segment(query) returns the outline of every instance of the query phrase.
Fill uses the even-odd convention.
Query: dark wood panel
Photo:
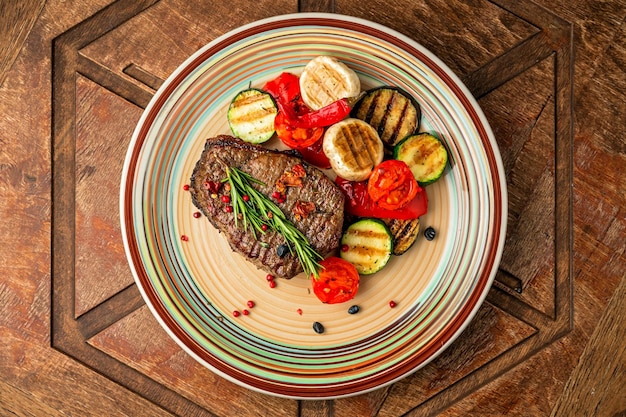
[[[503,310],[512,312],[511,316],[495,314],[497,310],[484,307],[481,311],[492,312],[473,322],[476,327],[469,335],[482,335],[482,337],[461,339],[456,346],[465,347],[450,350],[427,368],[395,386],[407,388],[413,400],[407,402],[405,395],[396,396],[399,388],[393,387],[367,395],[334,402],[323,401],[301,403],[300,412],[351,414],[358,405],[366,416],[379,412],[387,413],[442,410],[527,357],[531,351],[538,349],[567,332],[568,322],[567,315],[560,315],[554,323],[540,315],[522,315],[520,308],[523,304],[506,301],[507,295],[491,298]],[[541,210],[541,202],[544,198],[547,205],[557,206],[552,197],[556,192],[552,178],[556,173],[550,164],[558,136],[540,134],[547,129],[539,121],[545,109],[550,107],[550,97],[556,97],[559,92],[552,92],[555,82],[552,76],[544,77],[545,82],[535,85],[537,77],[523,77],[527,72],[546,73],[536,61],[548,55],[553,48],[544,37],[534,35],[534,28],[528,34],[530,41],[510,46],[512,52],[505,54],[505,43],[498,43],[502,56],[492,61],[487,67],[468,74],[467,79],[483,94],[507,88],[510,82],[520,90],[538,90],[532,107],[525,101],[502,104],[500,111],[514,105],[520,120],[529,120],[526,135],[517,141],[522,145],[514,147],[510,171],[531,172],[535,175],[535,181],[519,181],[522,187],[520,203],[514,206],[513,214],[522,213],[520,223],[524,226],[542,224],[536,221],[546,219],[548,226],[552,215]],[[71,67],[96,83],[139,106],[145,106],[154,87],[158,86],[168,70],[151,73],[155,60],[159,48],[176,38],[182,40],[168,56],[173,67],[181,61],[175,56],[193,53],[196,40],[185,32],[170,32],[154,26],[153,21],[176,26],[177,31],[181,26],[194,26],[191,15],[180,11],[172,16],[173,7],[168,2],[161,2],[115,29],[105,32],[98,30],[89,44],[69,39],[66,43],[80,48]],[[123,382],[132,372],[128,367],[150,377],[150,387],[154,379],[164,386],[160,394],[171,399],[163,403],[166,408],[174,410],[187,404],[202,407],[210,413],[243,413],[251,410],[232,409],[238,405],[218,400],[224,393],[214,396],[197,396],[197,392],[204,392],[202,381],[220,382],[219,376],[205,377],[195,382],[184,381],[175,373],[167,371],[167,367],[147,366],[151,362],[162,365],[181,353],[178,349],[158,351],[152,348],[153,356],[136,356],[136,350],[146,352],[146,339],[132,339],[133,330],[146,320],[133,321],[122,320],[91,339],[91,345],[125,366],[116,372],[104,371],[112,377]],[[63,339],[63,349],[69,353],[75,350],[77,358],[101,370],[111,359],[104,360],[99,353],[70,347],[80,339],[73,333]],[[534,253],[530,252],[526,259],[543,261],[549,264],[555,259],[545,255],[554,252],[554,248],[549,246]],[[536,267],[531,267],[527,278],[518,269],[512,273],[523,286],[537,276]],[[497,26],[508,11],[499,9],[491,3],[488,10],[497,11],[492,18]],[[487,336],[495,341],[490,348],[478,354],[473,348],[484,346],[478,342]],[[519,259],[519,248],[528,251],[537,250],[537,245],[518,244],[516,251]],[[499,333],[505,327],[510,335],[517,334],[517,338],[502,337]],[[511,232],[513,242],[525,242],[526,232],[520,240]],[[440,384],[432,385],[438,374],[445,375]],[[176,402],[171,396],[172,390],[182,396]],[[247,393],[234,385],[232,389],[240,395]],[[79,33],[83,36],[89,36],[76,28],[67,34]],[[139,388],[143,385],[128,381],[123,383]],[[561,301],[565,306],[565,312],[569,308],[566,296]],[[76,325],[68,324],[64,330],[71,331]],[[499,316],[509,318],[504,320],[487,320]],[[542,139],[544,148],[554,149],[546,153],[541,149]],[[566,282],[568,275],[560,277],[559,283]],[[447,51],[445,57],[454,57],[453,51]],[[535,193],[535,197],[525,198],[529,191]],[[538,326],[541,330],[537,335],[532,326]],[[563,75],[557,72],[554,76],[560,81]],[[195,385],[197,389],[189,391],[186,387]],[[544,120],[553,121],[548,112]],[[146,48],[136,48],[136,44],[144,44]],[[509,184],[517,192],[515,181]],[[153,37],[148,43],[145,33]],[[525,30],[525,25],[512,25]],[[124,59],[133,56],[130,64]],[[490,77],[497,72],[501,77]],[[566,165],[560,171],[572,168]],[[522,262],[524,268],[528,268],[527,262]],[[526,53],[538,49],[536,54]],[[569,119],[562,117],[564,125]],[[141,391],[143,395],[155,394]],[[530,318],[530,325],[523,323]],[[509,138],[501,138],[504,144]],[[90,328],[98,329],[97,323]],[[118,47],[111,53],[114,44]],[[507,66],[506,60],[514,64]],[[545,191],[541,184],[547,184]]]
[[[626,146],[622,126],[626,123],[626,5],[620,1],[498,1],[445,2],[431,0],[421,3],[407,1],[361,3],[356,1],[202,2],[198,7],[193,1],[114,1],[108,8],[103,0],[4,2],[0,5],[0,231],[4,242],[13,242],[0,252],[0,349],[8,361],[0,361],[0,412],[24,415],[231,415],[242,403],[261,414],[329,417],[333,415],[493,415],[548,416],[594,413],[600,417],[625,414],[623,337],[626,312],[622,303],[626,270]],[[428,368],[386,389],[342,401],[285,401],[243,390],[202,369],[197,372],[208,380],[186,379],[197,365],[162,334],[154,339],[131,332],[153,323],[133,286],[89,295],[84,287],[75,292],[75,212],[85,201],[73,201],[86,155],[76,158],[75,133],[98,111],[99,101],[90,91],[95,113],[77,103],[76,77],[123,98],[114,99],[141,110],[160,83],[187,55],[230,28],[269,15],[299,11],[334,11],[381,21],[425,44],[461,75],[480,101],[494,127],[510,171],[518,172],[512,182],[512,233],[506,263],[511,271],[502,271],[488,299],[493,310],[471,326],[477,326]],[[522,222],[530,232],[544,229],[551,224],[537,215],[555,190],[554,263],[547,261],[549,247],[531,248],[533,237],[522,238]],[[575,94],[574,189],[561,193],[572,179],[563,174],[572,154],[566,139],[572,132],[570,99]],[[493,334],[487,347],[522,340],[495,360],[488,357],[499,351],[487,348],[471,356],[480,345],[474,338]],[[550,138],[558,141],[552,165],[533,159],[547,146]],[[222,405],[214,392],[205,399],[197,398],[213,388],[217,393],[233,390]],[[575,40],[576,71],[570,66],[573,50],[563,43],[571,34]],[[514,259],[517,250],[538,255],[530,263]],[[573,266],[566,255],[568,239],[574,239]],[[429,386],[435,395],[427,399],[417,387]],[[526,169],[533,180],[526,184],[519,175]],[[564,279],[569,267],[575,276],[574,283]],[[562,227],[568,217],[575,219],[573,228]],[[526,334],[528,322],[537,333]],[[54,196],[54,216],[51,217],[51,194]],[[112,115],[126,114],[116,106]],[[85,313],[77,319],[73,307]],[[576,88],[569,89],[573,74]]]
[[[583,353],[578,364],[571,375],[564,389],[564,395],[560,397],[553,411],[553,415],[558,416],[587,415],[612,416],[624,415],[626,411],[626,396],[623,391],[626,386],[626,333],[626,323],[622,318],[626,313],[626,274],[611,299],[603,316],[595,330],[586,349]]]
[[[379,1],[338,0],[336,12],[360,17],[383,24],[415,40],[434,53],[458,75],[463,78],[483,67],[512,48],[539,32],[538,28],[512,13],[487,0],[477,0],[469,2],[452,2],[444,0],[431,0],[416,2],[408,0]],[[500,71],[507,75],[521,63],[532,62],[507,59],[505,65],[496,64],[490,67],[491,77],[501,77]],[[541,55],[546,52],[545,42],[535,40],[525,44],[525,59],[537,54]],[[483,77],[480,83],[491,83],[490,77]]]
[[[76,253],[75,264],[75,313],[77,317],[134,282],[126,258],[120,229],[119,202],[120,179],[125,155],[135,126],[141,114],[141,109],[83,76],[76,76],[77,103],[76,126],[76,206],[75,219],[76,223],[75,240]]]
[[[45,4],[45,0],[25,0],[13,3],[4,1],[0,3],[0,15],[2,18],[0,21],[0,86],[1,86],[7,73],[13,64],[21,48]]]
[[[295,2],[288,0],[263,0],[252,2],[244,2],[234,9],[229,2],[211,1],[162,0],[125,24],[105,33],[97,39],[82,48],[80,53],[111,71],[121,75],[128,66],[139,65],[146,72],[160,79],[166,79],[182,62],[199,49],[219,36],[244,24],[278,14],[297,12]]]
[[[171,388],[186,398],[218,416],[256,417],[260,415],[284,417],[297,415],[298,401],[277,398],[272,401],[267,401],[268,396],[244,389],[208,370],[183,351],[167,334],[152,315],[148,308],[144,306],[93,337],[88,343],[142,373],[148,375],[159,383]]]
[[[298,0],[298,12],[335,12],[336,8],[336,0]]]
[[[463,395],[463,390],[474,389],[476,385],[476,374],[480,374],[479,378],[488,378],[489,373],[497,370],[498,366],[492,366],[497,357],[510,355],[511,348],[523,346],[525,342],[537,333],[533,327],[486,303],[479,310],[476,317],[458,339],[444,352],[432,362],[412,375],[388,388],[358,397],[341,400],[337,400],[334,408],[336,417],[363,416],[398,416],[414,410],[418,414],[432,413],[433,409],[442,408],[450,402],[450,396]],[[501,329],[507,329],[505,334]],[[475,371],[482,368],[480,372]]]

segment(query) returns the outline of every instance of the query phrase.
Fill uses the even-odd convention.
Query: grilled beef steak
[[[324,256],[337,248],[342,234],[344,198],[342,193],[335,184],[318,169],[307,164],[303,160],[291,153],[272,150],[249,144],[230,136],[222,135],[208,140],[191,177],[190,190],[193,203],[227,239],[232,249],[259,267],[278,277],[290,278],[302,271],[299,259],[286,248],[287,242],[281,234],[272,230],[254,235],[250,229],[244,230],[242,220],[236,227],[234,215],[226,208],[230,203],[224,202],[222,196],[229,195],[228,187],[221,181],[226,178],[226,167],[238,168],[263,183],[252,185],[276,203],[288,218],[307,238],[312,247],[320,254]],[[272,198],[273,193],[284,187],[281,198]]]

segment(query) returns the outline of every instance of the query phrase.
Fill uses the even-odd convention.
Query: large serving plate
[[[195,53],[170,76],[147,107],[135,131],[126,157],[121,185],[121,225],[129,262],[139,289],[155,317],[172,338],[194,358],[218,374],[254,390],[291,398],[333,398],[363,393],[397,381],[428,363],[454,340],[472,319],[491,285],[501,256],[506,224],[506,189],[500,156],[490,128],[475,100],[454,74],[435,56],[407,37],[375,23],[335,14],[299,14],[279,16],[249,24],[222,36]],[[394,257],[386,268],[375,275],[362,277],[360,291],[351,304],[322,305],[310,290],[310,282],[303,274],[270,288],[263,273],[231,250],[224,238],[203,218],[196,218],[189,193],[184,190],[207,137],[230,133],[225,112],[235,93],[250,86],[261,86],[284,70],[298,73],[311,58],[323,54],[335,56],[357,72],[365,88],[384,84],[398,86],[413,94],[423,109],[421,130],[432,132],[444,140],[450,152],[450,167],[440,181],[428,186],[429,213],[421,218],[422,230],[431,225],[438,234],[432,242],[421,237],[405,255]],[[232,311],[245,309],[248,299],[256,303],[248,315],[233,316]],[[316,320],[324,325],[325,333],[317,334],[311,327]],[[346,313],[352,303],[361,306],[358,315]],[[390,308],[389,300],[395,300],[396,308]]]

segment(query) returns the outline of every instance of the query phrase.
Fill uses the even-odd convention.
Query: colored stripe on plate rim
[[[129,146],[122,177],[120,207],[122,232],[131,270],[146,304],[169,335],[195,359],[219,374],[239,384],[264,393],[291,398],[334,398],[363,393],[397,381],[428,363],[460,334],[481,304],[493,280],[502,251],[506,225],[506,187],[500,155],[487,121],[469,92],[441,61],[406,36],[370,21],[333,14],[305,13],[279,16],[255,22],[225,34],[191,56],[164,83],[142,115]],[[365,278],[355,301],[363,308],[354,317],[345,313],[349,305],[322,305],[308,290],[308,279],[301,277],[279,282],[276,290],[269,289],[262,273],[235,253],[205,219],[192,218],[193,205],[183,190],[207,137],[229,133],[225,111],[234,94],[249,85],[260,86],[283,70],[298,72],[309,59],[321,53],[334,55],[356,70],[366,88],[382,84],[398,85],[414,95],[422,107],[423,131],[432,131],[442,138],[450,150],[451,166],[442,179],[428,188],[430,212],[421,219],[422,227],[434,225],[439,233],[433,243],[422,240],[378,274]],[[248,317],[231,318],[232,309],[243,308],[248,298],[257,304]],[[313,321],[322,321],[328,330],[320,336],[310,328]],[[399,305],[393,310],[386,305],[392,297]],[[190,237],[188,243],[180,240],[182,233]]]

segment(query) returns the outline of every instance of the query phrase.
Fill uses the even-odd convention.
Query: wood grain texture
[[[625,274],[607,306],[606,312],[595,329],[577,365],[564,388],[564,393],[556,404],[552,412],[551,416],[595,415],[608,416],[623,415],[626,411],[626,397],[624,390],[626,383],[626,323],[622,318],[626,313],[626,276]]]
[[[102,197],[119,194],[122,166],[127,148],[134,128],[141,114],[140,109],[90,80],[80,75],[76,79],[76,98],[77,104],[76,127],[76,206],[75,211],[76,231],[75,286],[76,292],[75,315],[79,316],[134,282],[126,258],[119,223],[118,199]],[[100,277],[97,283],[92,280],[96,277]]]
[[[106,70],[126,78],[151,96],[154,91],[146,88],[146,84],[124,72],[130,66],[140,66],[143,72],[150,74],[157,79],[164,80],[188,57],[202,47],[219,36],[244,24],[278,14],[297,12],[296,3],[288,0],[262,0],[255,2],[242,2],[233,7],[232,3],[216,1],[194,2],[183,0],[167,0],[161,1],[114,30],[108,31],[80,49],[80,53],[91,63],[95,62],[100,69],[92,68],[97,71]]]
[[[26,416],[47,416],[54,417],[63,416],[64,414],[47,405],[35,399],[32,393],[18,389],[4,382],[0,382],[0,415],[5,416],[15,416],[19,417]]]
[[[0,36],[0,85],[2,85],[7,73],[13,64],[28,35],[45,4],[45,0],[26,0],[18,2],[0,1]]]
[[[524,346],[525,341],[530,340],[536,331],[529,325],[521,321],[515,321],[506,313],[487,303],[479,309],[476,318],[450,348],[432,362],[419,371],[387,389],[381,389],[368,394],[353,398],[338,400],[334,404],[335,416],[339,417],[360,416],[376,416],[385,417],[403,415],[412,411],[417,415],[435,413],[437,406],[449,401],[449,397],[456,395],[463,396],[462,391],[471,385],[471,380],[477,376],[472,372],[491,363],[498,357],[511,355],[511,346]],[[507,328],[506,334],[501,333],[502,328]],[[450,386],[457,386],[451,391]]]
[[[478,0],[470,2],[451,2],[444,0],[431,0],[416,2],[405,0],[384,1],[378,0],[370,1],[344,0],[337,3],[337,12],[364,18],[383,24],[416,40],[440,58],[458,75],[463,78],[482,68],[490,75],[482,77],[480,83],[474,82],[475,93],[482,94],[500,84],[519,70],[519,61],[496,59],[518,45],[527,51],[531,50],[533,56],[547,52],[545,46],[541,46],[541,42],[531,40],[529,47],[526,39],[539,32],[538,28],[487,0]],[[527,56],[523,66],[529,66],[531,56]],[[521,51],[512,53],[524,56]],[[465,24],[471,22],[480,22],[480,24]]]
[[[331,13],[336,11],[336,0],[298,0],[298,12],[326,12]]]
[[[440,0],[368,2],[350,0],[330,1],[192,2],[184,1],[132,2],[48,0],[0,3],[0,232],[5,243],[0,260],[0,415],[106,415],[203,416],[258,415],[318,417],[344,416],[491,415],[523,416],[624,415],[624,348],[626,245],[626,144],[622,130],[626,122],[626,4],[621,1],[495,1],[445,2]],[[447,352],[420,372],[392,386],[365,395],[334,401],[293,401],[248,392],[200,367],[161,332],[153,332],[154,322],[127,275],[101,287],[93,266],[119,263],[119,253],[108,256],[106,248],[116,244],[113,182],[105,186],[110,199],[99,212],[89,188],[100,175],[116,175],[119,154],[134,120],[164,78],[187,56],[213,38],[252,19],[299,11],[332,11],[368,18],[390,26],[421,42],[454,69],[477,95],[503,151],[511,194],[510,230],[502,273],[474,323]],[[554,148],[553,141],[568,134],[569,125],[561,123],[563,112],[576,111],[574,130],[573,214],[562,203],[560,214],[552,209],[566,179],[554,177],[568,152],[565,140]],[[573,289],[559,276],[564,260],[558,259],[560,235],[572,233],[574,238]],[[567,108],[567,77],[553,78],[564,71],[569,52],[576,53],[574,109]],[[573,217],[574,227],[564,231],[551,217]],[[60,278],[78,273],[86,280],[76,287]],[[572,29],[575,52],[559,44]],[[87,244],[100,251],[89,261]],[[573,301],[573,311],[563,310],[569,296]],[[57,199],[52,218],[51,191]],[[73,252],[74,238],[82,244]]]
[[[501,269],[520,280],[520,293],[533,281],[554,281],[554,230],[555,226],[554,211],[556,189],[554,181],[555,102],[554,97],[554,59],[546,58],[483,97],[479,102],[492,126],[502,154],[507,178],[509,205],[507,232],[508,240],[501,264]],[[553,315],[554,298],[552,293],[548,291],[535,294],[527,300],[548,314]],[[513,112],[508,111],[512,107],[525,110]]]
[[[298,414],[299,417],[333,417],[334,414],[333,409],[333,401],[322,401],[309,400],[305,401],[300,401],[300,408]]]
[[[173,389],[200,406],[218,415],[230,416],[253,417],[260,415],[269,415],[279,417],[294,416],[297,412],[298,405],[296,401],[283,399],[275,399],[270,402],[265,395],[241,388],[205,368],[184,352],[165,332],[155,320],[146,305],[112,325],[89,340],[90,344],[144,374],[149,375],[158,382]],[[151,337],[144,337],[149,333]]]

